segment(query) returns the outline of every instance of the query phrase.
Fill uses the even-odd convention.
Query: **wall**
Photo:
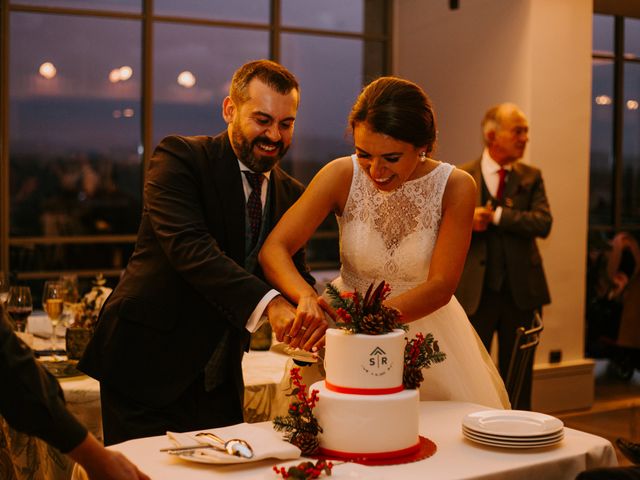
[[[593,376],[584,375],[583,345],[590,129],[592,0],[485,0],[461,1],[459,9],[450,11],[447,0],[397,0],[394,21],[394,73],[417,82],[429,93],[435,105],[439,123],[439,140],[436,158],[457,164],[479,157],[482,147],[479,123],[488,106],[504,101],[516,102],[530,118],[531,140],[524,160],[542,168],[554,219],[552,234],[545,240],[539,241],[552,294],[552,304],[544,309],[545,330],[536,355],[536,369],[539,374],[550,369],[568,376],[578,364],[582,395],[573,395],[575,401],[558,401],[562,409],[588,405]],[[562,350],[563,364],[554,366],[546,364],[550,350]],[[537,397],[548,396],[540,374],[538,385],[534,384],[534,409]],[[554,401],[544,398],[544,409],[554,410]]]

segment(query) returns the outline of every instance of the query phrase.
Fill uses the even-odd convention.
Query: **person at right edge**
[[[481,122],[485,147],[481,158],[459,167],[472,175],[477,183],[477,197],[473,220],[472,238],[462,275],[455,295],[462,305],[488,351],[496,331],[498,338],[498,356],[500,373],[505,381],[518,327],[530,328],[536,311],[541,311],[542,306],[550,302],[550,296],[536,239],[548,237],[552,223],[552,217],[540,169],[521,162],[529,137],[529,126],[525,114],[513,103],[503,103],[489,109]],[[513,409],[530,410],[533,358],[526,368],[520,399]]]

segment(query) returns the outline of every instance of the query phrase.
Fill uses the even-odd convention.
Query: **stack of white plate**
[[[498,447],[523,449],[545,447],[559,443],[564,438],[564,426],[562,421],[552,416],[536,412],[513,410],[489,410],[471,413],[465,416],[462,422],[462,431],[465,438],[481,444]]]

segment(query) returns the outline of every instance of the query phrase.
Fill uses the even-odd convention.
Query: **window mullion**
[[[280,37],[281,35],[281,0],[271,0],[271,17],[270,21],[271,25],[270,32],[270,58],[276,62],[280,62],[281,53],[280,49],[281,41]]]
[[[624,110],[624,17],[616,15],[614,33],[615,37],[614,46],[614,53],[615,57],[614,68],[614,124],[613,153],[614,157],[613,200],[613,214],[614,230],[619,231],[622,225],[623,177],[623,144]]]
[[[143,151],[142,165],[143,171],[141,176],[142,182],[140,187],[142,191],[147,169],[153,147],[152,143],[153,133],[153,28],[153,0],[144,0],[143,6],[142,43],[142,68],[141,99],[142,105],[141,132]]]

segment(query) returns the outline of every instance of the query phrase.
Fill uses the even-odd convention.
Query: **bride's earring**
[[[422,163],[426,162],[427,158],[427,155],[425,151],[421,151],[419,155],[419,161]]]

